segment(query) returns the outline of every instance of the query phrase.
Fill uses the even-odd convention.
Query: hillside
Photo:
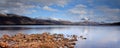
[[[87,22],[74,22],[62,20],[58,20],[44,19],[37,19],[24,16],[13,14],[0,14],[0,25],[120,25],[120,22],[110,23],[103,23],[105,24],[96,22],[89,21]]]
[[[73,22],[67,21],[60,21],[52,20],[38,19],[31,18],[24,16],[22,16],[14,14],[0,14],[0,25],[26,25],[30,24],[34,25],[38,24],[36,25],[57,25],[55,24],[60,25],[67,24],[71,24]]]
[[[4,24],[34,24],[35,23],[33,19],[23,16],[21,16],[13,14],[4,14],[6,15],[0,14],[0,24],[4,25],[2,24],[6,25]]]
[[[114,26],[118,25],[116,26],[120,25],[120,22],[114,22],[116,23],[111,23],[101,24],[102,25],[106,25]]]

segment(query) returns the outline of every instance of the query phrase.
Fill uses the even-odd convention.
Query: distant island
[[[87,21],[81,22],[74,22],[62,20],[58,20],[44,19],[37,19],[24,16],[13,14],[0,14],[0,25],[120,25],[120,22],[110,23],[105,23],[91,22]]]

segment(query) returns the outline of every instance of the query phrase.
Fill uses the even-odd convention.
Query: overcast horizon
[[[59,19],[73,21],[82,21],[83,18],[87,18],[91,20],[89,21],[102,22],[120,22],[120,0],[0,0],[0,13],[11,13],[20,15],[27,16],[33,18],[44,18],[44,19],[48,18],[57,19],[55,20]]]

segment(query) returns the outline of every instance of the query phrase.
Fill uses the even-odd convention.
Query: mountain
[[[18,15],[14,14],[0,14],[0,23],[1,25],[10,24],[34,24],[35,23],[34,20],[28,17]]]
[[[113,23],[110,25],[120,25],[120,22],[115,22],[117,23]]]
[[[0,25],[27,25],[25,24],[29,25],[27,24],[37,25],[35,24],[40,25],[61,25],[70,24],[73,23],[69,21],[65,21],[59,20],[61,21],[54,20],[40,19],[29,18],[29,17],[17,15],[15,14],[0,14]]]
[[[55,19],[49,18],[51,19],[40,19],[32,18],[24,16],[13,14],[0,14],[0,25],[120,25],[120,22],[112,23],[101,23],[90,21],[78,22],[64,21],[66,20],[57,19],[53,18]]]
[[[115,25],[113,26],[118,25],[116,26],[120,25],[120,22],[114,22],[116,23],[111,23],[99,24],[102,25],[113,25],[111,26]]]
[[[101,23],[90,21],[84,21],[82,22],[76,22],[73,24],[80,25],[99,25]]]

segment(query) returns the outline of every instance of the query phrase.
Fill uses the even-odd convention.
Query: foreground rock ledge
[[[0,39],[0,48],[74,48],[75,42],[76,41],[77,41],[75,34],[74,36],[73,34],[71,38],[65,38],[63,34],[51,34],[47,33],[37,34],[29,34],[31,35],[19,33],[13,36],[5,35],[3,35]]]

